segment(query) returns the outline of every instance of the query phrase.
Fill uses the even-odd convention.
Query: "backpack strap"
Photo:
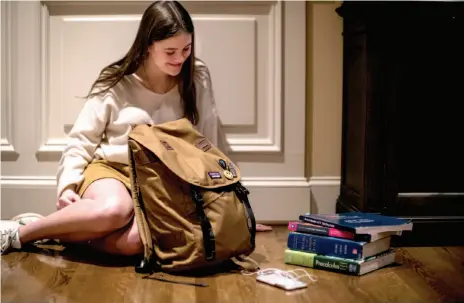
[[[243,255],[239,255],[230,259],[230,260],[238,266],[242,268],[242,271],[250,273],[251,272],[255,272],[259,270],[260,268],[259,264],[253,259],[251,257]]]
[[[203,241],[205,253],[205,258],[210,261],[215,259],[215,239],[211,224],[209,220],[204,212],[203,206],[204,202],[202,195],[196,187],[192,185],[191,188],[192,198],[196,205],[196,212],[197,218],[200,222],[203,235]]]
[[[238,197],[244,205],[245,208],[250,221],[249,229],[250,233],[250,239],[253,249],[255,248],[256,226],[256,222],[254,214],[252,210],[251,205],[248,198],[249,192],[250,191],[239,182],[237,182],[234,190]]]
[[[203,207],[204,201],[200,192],[196,186],[192,185],[191,188],[192,198],[196,206],[196,214],[199,221],[201,225],[203,237],[203,243],[205,251],[205,258],[208,260],[215,260],[215,237],[212,228],[211,224],[204,211]],[[256,245],[255,243],[256,233],[256,221],[248,197],[249,193],[248,189],[243,186],[240,182],[237,182],[234,187],[234,190],[240,200],[244,205],[247,215],[250,221],[250,223],[248,227],[250,232],[250,241],[253,248],[254,249]]]

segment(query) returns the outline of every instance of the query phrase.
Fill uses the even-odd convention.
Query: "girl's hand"
[[[58,202],[56,206],[57,208],[57,210],[59,210],[73,203],[80,201],[80,197],[74,191],[70,189],[68,189],[64,191],[61,196],[58,200]]]

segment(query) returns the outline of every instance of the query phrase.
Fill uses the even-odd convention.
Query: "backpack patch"
[[[208,151],[211,147],[211,145],[207,139],[205,138],[199,138],[194,144],[196,147],[204,151],[204,152]]]
[[[227,165],[225,160],[221,159],[218,161],[218,162],[221,167],[221,168],[226,169],[227,169]]]
[[[218,172],[208,172],[208,176],[209,175],[211,179],[221,179],[221,174]]]
[[[235,179],[237,176],[237,174],[234,166],[230,161],[229,166],[229,170],[232,174]]]

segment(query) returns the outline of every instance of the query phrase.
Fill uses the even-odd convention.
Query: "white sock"
[[[22,246],[19,238],[19,229],[17,229],[14,234],[12,238],[12,241],[11,246],[16,249],[21,249]]]

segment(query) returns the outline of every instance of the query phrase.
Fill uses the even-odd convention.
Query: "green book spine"
[[[284,262],[287,264],[302,266],[317,269],[327,270],[341,272],[343,273],[359,275],[360,271],[360,264],[354,260],[319,255],[312,253],[305,252],[286,249],[284,253]]]

